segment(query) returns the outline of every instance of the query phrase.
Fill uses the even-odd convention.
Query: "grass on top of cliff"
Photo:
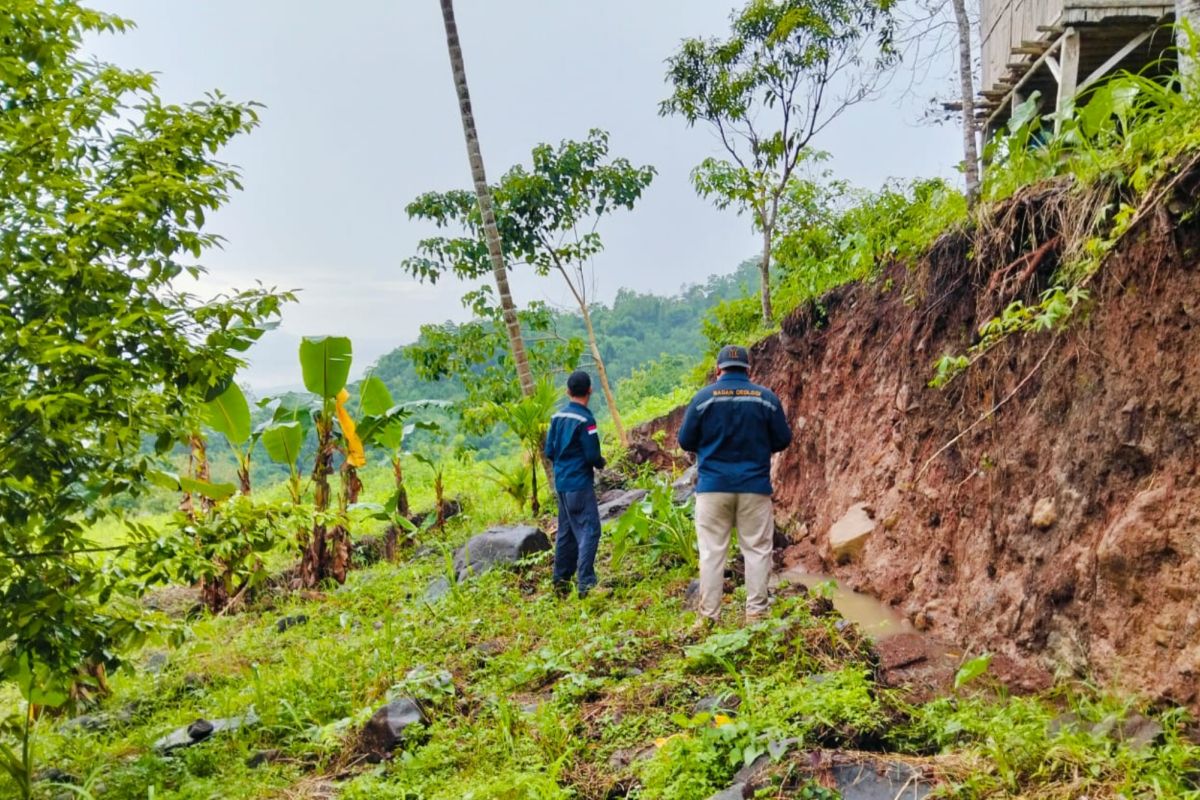
[[[778,759],[771,797],[831,797],[812,782],[810,752],[817,748],[859,750],[916,765],[939,780],[942,797],[1199,797],[1200,750],[1185,739],[1182,712],[1163,711],[1141,739],[1131,737],[1133,705],[1090,690],[1060,688],[1045,697],[1011,698],[984,676],[944,698],[917,706],[875,682],[870,644],[815,597],[783,590],[770,618],[749,628],[736,627],[740,589],[727,607],[725,625],[703,640],[687,638],[693,617],[681,604],[690,571],[651,560],[648,549],[626,559],[614,575],[606,541],[598,564],[612,591],[610,596],[560,600],[551,588],[547,553],[518,571],[497,570],[455,586],[440,600],[425,601],[426,586],[447,573],[450,548],[469,533],[461,527],[422,558],[354,570],[346,584],[321,594],[270,594],[245,613],[187,621],[187,641],[173,652],[154,645],[135,660],[139,667],[113,676],[113,694],[87,719],[38,721],[39,761],[50,768],[36,788],[43,798],[318,798],[424,800],[459,798],[704,798],[727,786],[735,771],[765,752]],[[369,764],[358,755],[358,731],[377,708],[399,694],[417,698],[429,713],[430,725],[382,764]],[[256,723],[163,756],[154,751],[156,739],[195,720],[241,717],[254,712]],[[717,697],[737,712],[697,712],[697,699]],[[0,776],[0,797],[12,793]]]

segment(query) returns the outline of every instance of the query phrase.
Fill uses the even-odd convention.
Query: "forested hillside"
[[[689,382],[703,355],[709,354],[713,347],[704,335],[702,323],[719,304],[752,296],[757,282],[756,261],[746,261],[733,274],[710,276],[704,283],[685,286],[677,295],[662,297],[622,287],[611,304],[597,303],[591,308],[592,319],[604,360],[617,386],[618,400],[633,407],[643,398],[665,394],[681,382]],[[460,380],[452,376],[432,381],[422,377],[413,361],[413,346],[402,346],[382,357],[368,371],[383,380],[399,402],[431,398],[459,401],[466,396]],[[565,310],[552,313],[550,330],[555,337],[582,340],[585,334],[580,314]],[[590,357],[582,355],[576,366],[591,367]],[[596,397],[598,410],[604,410],[604,397]],[[456,329],[456,325],[448,322],[437,329]],[[417,341],[417,347],[427,344],[427,335]]]

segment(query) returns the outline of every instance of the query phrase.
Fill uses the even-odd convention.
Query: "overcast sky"
[[[398,266],[430,228],[407,220],[403,206],[422,191],[471,187],[438,3],[434,0],[92,0],[93,5],[136,21],[134,32],[92,40],[93,52],[111,62],[158,72],[160,92],[169,102],[195,99],[212,90],[264,104],[261,128],[231,145],[222,156],[242,168],[246,189],[209,222],[229,242],[207,257],[203,293],[261,282],[300,291],[300,303],[287,309],[280,331],[254,349],[245,380],[258,391],[297,383],[296,348],[300,335],[341,334],[354,338],[356,374],[394,346],[412,341],[422,323],[464,318],[458,285],[423,286],[407,278]],[[663,61],[685,36],[723,34],[734,0],[655,2],[648,0],[457,0],[456,10],[483,153],[491,180],[525,159],[534,144],[583,137],[592,126],[610,130],[610,153],[655,166],[660,173],[635,211],[614,215],[601,229],[607,249],[596,261],[600,300],[609,300],[621,286],[661,294],[733,269],[758,249],[748,218],[716,210],[695,195],[687,177],[694,164],[719,151],[711,133],[656,114],[665,93]],[[873,189],[889,177],[954,176],[960,141],[955,128],[918,125],[922,102],[943,84],[937,72],[907,98],[898,79],[881,99],[844,114],[815,144],[833,154],[832,168],[839,176]],[[556,282],[520,273],[512,277],[518,302],[543,299],[566,307],[568,299]]]

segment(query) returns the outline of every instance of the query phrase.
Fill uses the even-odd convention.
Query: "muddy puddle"
[[[837,611],[846,619],[857,624],[862,630],[876,640],[883,639],[914,630],[897,610],[869,595],[847,589],[832,576],[795,569],[787,569],[773,575],[772,585],[784,582],[803,585],[813,592],[828,593]]]

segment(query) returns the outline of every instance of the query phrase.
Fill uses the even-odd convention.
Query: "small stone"
[[[283,633],[291,628],[308,622],[308,616],[304,614],[297,614],[286,616],[278,620],[275,626],[277,633]]]
[[[187,726],[186,730],[190,738],[194,741],[199,741],[209,737],[214,731],[214,727],[212,723],[203,719],[197,719],[196,721]]]
[[[251,769],[255,769],[278,760],[282,753],[278,750],[260,750],[251,755],[246,761],[246,766]]]
[[[859,556],[876,524],[869,513],[867,504],[859,503],[854,505],[829,529],[829,543],[835,559],[839,562],[851,561]]]
[[[692,579],[689,583],[684,593],[682,603],[685,610],[695,611],[699,609],[700,591],[699,593],[700,585],[698,579]]]
[[[772,761],[778,761],[792,748],[801,743],[802,740],[798,738],[788,738],[780,740],[772,740],[768,742],[768,755]]]
[[[741,705],[741,699],[737,694],[728,693],[726,694],[713,695],[702,698],[696,702],[693,708],[693,715],[704,713],[714,714],[719,712],[733,715]]]
[[[1054,498],[1044,497],[1037,501],[1031,514],[1030,521],[1033,526],[1041,530],[1046,530],[1053,526],[1057,520],[1057,512]]]
[[[1164,732],[1160,723],[1141,714],[1135,713],[1121,722],[1117,729],[1117,738],[1134,751],[1143,751],[1149,749],[1162,738]]]
[[[417,702],[410,698],[399,698],[378,709],[364,727],[361,737],[361,748],[364,754],[385,757],[413,735],[413,730],[428,723],[428,719]]]
[[[205,676],[198,673],[188,673],[183,676],[182,683],[183,688],[188,691],[194,692],[198,691],[207,685],[208,680]]]
[[[158,675],[164,670],[168,662],[168,656],[166,652],[160,651],[152,651],[146,658],[143,664],[144,671],[152,675]]]
[[[378,631],[383,629],[384,625],[383,621],[376,620],[373,624],[373,630]]]
[[[622,748],[613,752],[608,761],[610,767],[616,770],[624,770],[636,763],[647,760],[654,755],[656,749],[652,744],[641,747]]]
[[[424,601],[429,604],[435,603],[447,595],[451,588],[451,583],[447,577],[439,576],[431,581],[428,585],[423,596]]]
[[[80,782],[79,778],[56,767],[48,767],[35,773],[33,777],[34,782],[39,782],[76,785]]]
[[[486,660],[493,658],[505,652],[507,648],[503,642],[498,640],[487,640],[476,645],[474,649],[481,659]]]
[[[63,731],[80,730],[87,732],[100,732],[109,728],[111,723],[110,719],[107,715],[83,715],[70,719],[63,723],[62,727]]]

